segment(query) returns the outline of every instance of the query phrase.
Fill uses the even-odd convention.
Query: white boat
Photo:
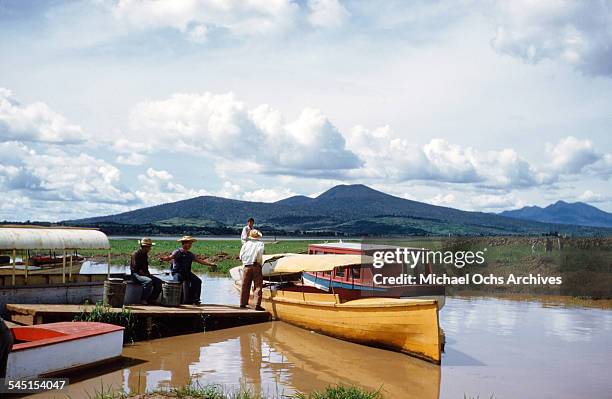
[[[29,379],[54,375],[56,376],[68,371],[100,364],[118,358],[122,352],[124,327],[109,324],[93,322],[61,322],[29,326],[20,326],[11,328],[15,339],[12,351],[9,355],[7,369],[7,379]]]

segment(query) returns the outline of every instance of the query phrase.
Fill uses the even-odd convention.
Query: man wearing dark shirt
[[[161,257],[159,258],[164,261],[172,261],[171,272],[174,277],[183,283],[182,298],[182,303],[193,304],[200,304],[201,287],[202,281],[191,270],[191,266],[194,261],[198,263],[216,268],[216,264],[197,256],[190,251],[193,243],[197,240],[190,236],[185,236],[176,241],[181,242],[181,247],[172,252],[171,256]]]
[[[141,304],[149,304],[157,301],[162,288],[162,281],[158,278],[152,275],[149,271],[148,255],[153,245],[155,245],[150,238],[143,238],[140,242],[140,248],[132,254],[130,265],[132,280],[142,285],[143,289],[141,300]]]

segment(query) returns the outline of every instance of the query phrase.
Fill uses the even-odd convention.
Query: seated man
[[[261,240],[262,234],[257,230],[254,229],[249,232],[249,237],[242,246],[240,252],[240,258],[244,266],[242,275],[243,279],[242,283],[240,305],[241,308],[246,308],[248,303],[251,287],[253,283],[253,301],[255,310],[265,310],[261,305],[262,298],[263,280],[262,269],[264,248],[264,244]]]
[[[130,265],[131,273],[131,277],[133,281],[141,284],[143,288],[141,300],[142,304],[156,303],[162,288],[162,281],[158,278],[152,275],[149,271],[149,266],[148,255],[153,245],[155,245],[150,238],[143,238],[140,242],[140,248],[132,254]]]
[[[200,304],[201,288],[202,280],[191,271],[192,261],[215,268],[217,265],[205,259],[201,258],[190,252],[193,242],[198,241],[190,236],[184,236],[177,241],[181,243],[181,247],[176,250],[169,256],[159,258],[164,261],[172,261],[171,272],[174,278],[183,284],[182,303],[191,304]]]

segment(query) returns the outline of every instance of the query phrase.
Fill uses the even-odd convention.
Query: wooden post
[[[69,260],[69,279],[70,283],[72,281],[72,277],[73,261],[73,256],[71,253]]]
[[[65,269],[66,267],[66,252],[64,249],[63,253],[62,266],[62,282],[65,283],[66,283]]]
[[[29,251],[24,251],[25,261],[24,259],[25,273],[25,285],[27,285],[28,275],[29,254]]]
[[[107,278],[110,278],[111,262],[111,252],[109,249],[108,255],[108,259],[107,274]]]
[[[12,254],[12,261],[13,265],[12,272],[12,285],[15,286],[16,282],[16,249],[13,249]]]

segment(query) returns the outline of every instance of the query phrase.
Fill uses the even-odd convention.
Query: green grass
[[[120,390],[113,390],[109,387],[102,387],[87,396],[90,399],[125,399],[137,397],[142,399],[155,398],[212,399],[269,399],[283,397],[287,397],[283,395],[267,395],[247,385],[243,385],[239,388],[226,389],[221,385],[215,384],[201,385],[197,383],[190,383],[180,387],[174,387],[158,390],[143,394],[138,392],[129,394]],[[373,391],[365,390],[359,387],[337,385],[339,386],[330,386],[321,391],[314,391],[310,393],[298,393],[288,397],[294,399],[384,399],[379,390]]]
[[[240,264],[237,258],[242,243],[238,240],[203,240],[194,243],[191,251],[198,255],[210,258],[213,261],[218,264],[217,272],[227,273],[231,268]],[[138,248],[138,241],[135,239],[111,239],[111,263],[115,265],[128,265],[130,260],[131,253]],[[266,254],[271,254],[288,252],[299,253],[307,251],[309,243],[322,242],[319,240],[288,240],[286,241],[266,242],[265,251]],[[174,250],[178,248],[180,244],[175,241],[163,240],[155,241],[156,244],[149,255],[151,267],[165,268],[169,267],[169,263],[161,261],[157,258],[161,255],[168,255]],[[208,270],[208,267],[193,263],[193,270],[197,272]],[[100,253],[95,253],[92,251],[81,251],[81,254],[88,256],[96,256],[103,257]]]
[[[132,342],[136,339],[137,325],[136,317],[134,317],[129,309],[123,308],[119,311],[115,311],[110,306],[97,303],[90,312],[82,312],[74,317],[73,321],[98,322],[116,325],[124,327],[124,342]]]
[[[292,396],[297,399],[382,399],[383,397],[379,390],[373,391],[369,391],[358,387],[338,385],[339,386],[331,386],[326,388],[322,391],[314,391],[308,394],[300,393]]]

